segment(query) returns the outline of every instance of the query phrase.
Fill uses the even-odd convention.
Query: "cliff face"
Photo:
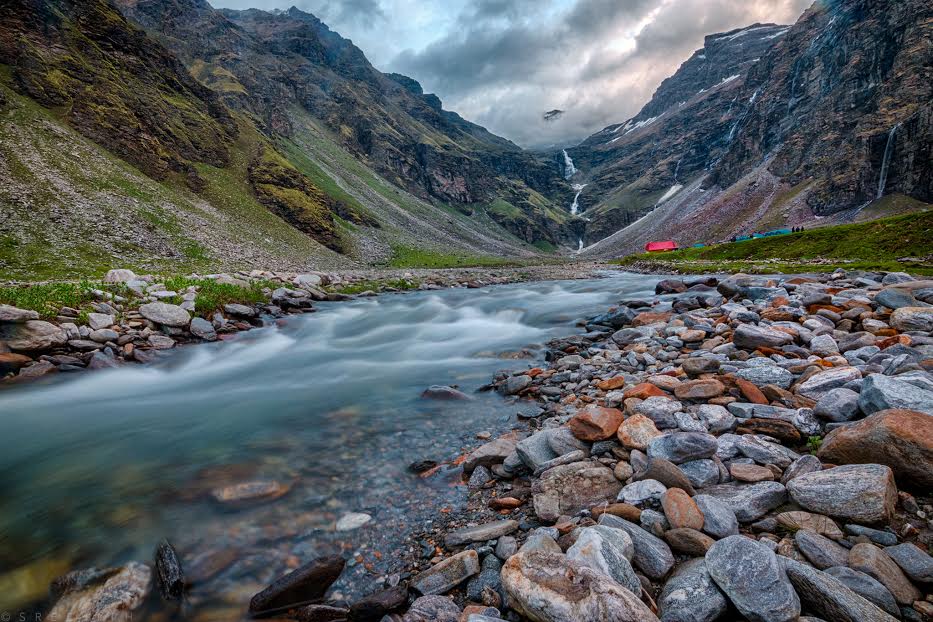
[[[556,206],[572,199],[571,189],[551,162],[526,151],[445,109],[435,95],[425,94],[416,80],[395,74],[384,74],[375,69],[358,48],[311,15],[295,8],[282,12],[215,10],[202,0],[117,0],[124,13],[152,33],[170,43],[199,80],[217,92],[224,102],[257,118],[269,135],[291,136],[295,130],[296,110],[323,124],[350,151],[389,180],[419,196],[462,207],[467,211],[502,199],[521,212],[518,220],[502,218],[494,209],[488,213],[524,240],[559,242],[570,235],[560,224],[566,212]]]
[[[727,154],[715,165],[710,181],[726,188],[769,155],[773,158],[768,170],[792,184],[813,180],[807,203],[817,215],[826,215],[864,204],[886,193],[898,192],[926,202],[933,200],[930,163],[933,152],[933,116],[930,109],[933,98],[933,8],[921,0],[842,0],[814,4],[773,51],[749,71],[745,88],[759,93],[756,106],[752,106]]]
[[[807,224],[826,216],[844,220],[881,195],[896,193],[927,204],[933,200],[931,184],[931,122],[933,17],[929,3],[918,0],[838,0],[815,3],[793,26],[759,25],[707,37],[704,45],[672,77],[664,81],[652,99],[634,119],[606,128],[569,151],[581,173],[573,179],[588,183],[579,200],[589,219],[585,237],[589,244],[618,232],[618,239],[681,236],[707,242],[725,234],[789,224]],[[681,203],[704,217],[685,230],[672,229],[670,216],[652,212],[670,200]],[[623,229],[641,218],[638,235],[626,236]],[[696,196],[682,196],[696,179]],[[741,209],[734,206],[738,196],[749,199]],[[636,250],[630,244],[617,247],[615,252]],[[602,244],[602,253],[613,245]]]

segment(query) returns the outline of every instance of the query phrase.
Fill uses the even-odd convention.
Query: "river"
[[[423,479],[407,470],[409,463],[427,458],[441,462],[479,444],[477,432],[503,433],[515,425],[517,413],[538,410],[536,404],[511,403],[493,393],[479,393],[471,403],[420,399],[421,392],[432,384],[453,384],[471,395],[500,369],[529,367],[542,361],[542,344],[553,337],[579,331],[577,320],[602,312],[618,300],[652,296],[657,277],[611,272],[605,278],[386,295],[318,305],[318,312],[241,334],[236,340],[179,348],[156,364],[63,376],[50,383],[0,391],[0,573],[30,565],[40,570],[113,565],[136,559],[148,562],[159,539],[168,537],[190,567],[215,575],[191,592],[189,607],[241,612],[251,593],[301,560],[336,551],[361,561],[347,570],[337,587],[349,593],[370,590],[398,567],[407,535],[428,526],[442,508],[457,508],[467,496],[453,468]],[[210,497],[216,487],[256,480],[274,480],[291,490],[278,500],[245,508],[228,508]],[[335,521],[350,512],[371,514],[373,520],[357,530],[334,531]]]

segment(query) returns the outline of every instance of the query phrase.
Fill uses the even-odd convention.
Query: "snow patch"
[[[731,41],[757,31],[771,29],[773,26],[761,26],[757,27],[751,27],[744,29],[732,34],[716,38],[714,41]],[[781,31],[782,35],[788,29],[785,29]],[[767,38],[774,38],[774,36],[764,37]]]
[[[660,199],[656,202],[655,207],[660,205],[675,195],[679,190],[683,188],[683,184],[675,184],[670,187]]]

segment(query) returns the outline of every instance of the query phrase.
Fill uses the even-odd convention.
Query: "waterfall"
[[[673,179],[675,184],[677,184],[678,180],[678,176],[681,165],[682,159],[683,161],[683,156],[681,156],[681,157],[677,162],[675,168]]]
[[[573,184],[572,187],[576,192],[575,196],[570,210],[572,215],[578,215],[579,204],[578,199],[586,185],[587,184]]]
[[[876,199],[880,199],[883,196],[887,180],[889,166],[895,140],[895,134],[900,124],[898,123],[893,126],[889,132],[882,162]]]
[[[584,247],[583,239],[579,237],[578,242],[578,247],[577,251],[578,253],[582,251]]]
[[[562,150],[564,161],[564,175],[565,179],[570,179],[577,171],[571,158],[568,154],[566,150]]]

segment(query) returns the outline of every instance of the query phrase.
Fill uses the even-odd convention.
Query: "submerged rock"
[[[151,581],[151,570],[147,565],[132,561],[101,584],[91,586],[82,590],[66,593],[54,606],[48,614],[48,620],[84,620],[96,622],[131,622],[149,594]]]
[[[249,613],[255,617],[264,617],[288,608],[320,600],[344,570],[345,560],[338,556],[318,558],[279,578],[266,588],[252,597],[249,606]]]
[[[479,573],[480,569],[479,557],[475,550],[467,550],[452,556],[438,563],[414,578],[411,584],[412,589],[423,595],[438,595],[443,594],[452,589],[467,579]]]

